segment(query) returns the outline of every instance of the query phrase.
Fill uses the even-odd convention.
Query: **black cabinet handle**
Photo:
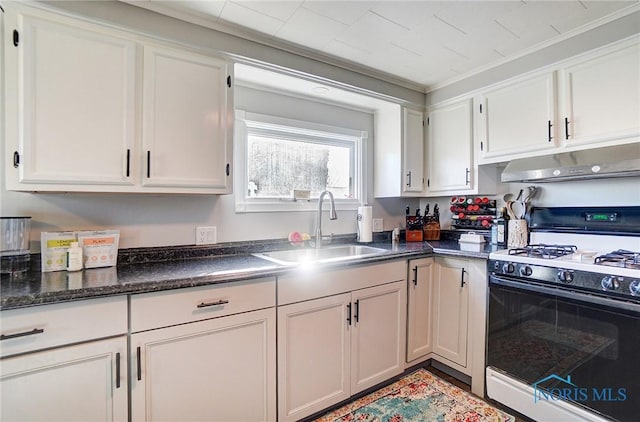
[[[141,347],[139,346],[138,345],[136,353],[137,355],[137,380],[140,381],[142,380],[142,376],[141,359]]]
[[[548,142],[551,142],[553,138],[552,135],[552,125],[553,127],[551,120],[548,120]]]
[[[151,152],[149,149],[147,152],[147,178],[150,178],[150,174],[151,158]]]
[[[127,149],[126,156],[126,177],[130,177],[130,156],[131,152],[130,149]]]
[[[20,164],[20,155],[18,151],[14,151],[13,158],[13,166],[14,168],[18,168]]]
[[[407,174],[407,181],[406,185],[407,187],[411,187],[412,183],[412,173],[410,170]]]
[[[0,341],[5,340],[22,337],[38,334],[44,333],[44,329],[40,329],[36,328],[35,329],[28,331],[12,334],[4,335],[0,335]]]
[[[203,302],[197,305],[197,308],[202,308],[215,306],[224,305],[229,303],[229,300],[224,299],[220,299],[220,300],[209,302]]]
[[[413,278],[413,282],[414,286],[417,286],[418,268],[416,265],[413,269],[414,276]]]
[[[468,168],[466,168],[465,183],[467,185],[471,184],[470,183],[470,169]]]
[[[356,323],[360,322],[359,321],[359,299],[355,301],[355,307],[354,318]]]
[[[568,140],[569,138],[568,125],[569,127],[569,121],[567,117],[565,117],[565,140]]]
[[[120,388],[121,383],[120,378],[120,369],[121,371],[120,364],[120,352],[116,353],[116,389]]]
[[[352,307],[351,303],[348,303],[347,306],[347,312],[348,314],[347,319],[348,325],[350,325],[352,324],[351,315]]]
[[[13,44],[16,48],[19,44],[19,32],[16,30],[14,30],[13,33]]]
[[[465,283],[464,278],[464,274],[465,276],[466,271],[463,267],[462,269],[461,274],[461,288],[464,287]]]

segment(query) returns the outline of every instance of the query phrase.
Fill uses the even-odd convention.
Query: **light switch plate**
[[[383,230],[383,219],[381,218],[374,218],[373,221],[373,232],[382,232]]]
[[[196,227],[196,235],[195,244],[198,245],[217,244],[217,230],[216,226],[202,226],[200,227]]]

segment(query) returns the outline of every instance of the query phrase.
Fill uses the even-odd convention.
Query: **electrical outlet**
[[[373,232],[382,232],[383,230],[383,219],[381,218],[373,218]]]
[[[204,226],[200,227],[196,227],[196,237],[195,241],[196,245],[202,245],[213,244],[217,243],[217,230],[216,226]]]

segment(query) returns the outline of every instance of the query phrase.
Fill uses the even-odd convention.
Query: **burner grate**
[[[538,244],[534,244],[521,248],[509,249],[509,255],[522,255],[530,257],[549,259],[554,259],[566,255],[572,254],[576,252],[578,246],[572,245],[560,245]]]
[[[620,249],[615,251],[596,257],[594,263],[598,265],[603,265],[634,269],[640,269],[640,252],[636,252]]]

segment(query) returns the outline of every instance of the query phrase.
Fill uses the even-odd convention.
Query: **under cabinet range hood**
[[[630,144],[576,151],[536,157],[518,159],[510,161],[502,172],[501,182],[543,182],[633,176],[640,176],[640,143],[636,143]]]

